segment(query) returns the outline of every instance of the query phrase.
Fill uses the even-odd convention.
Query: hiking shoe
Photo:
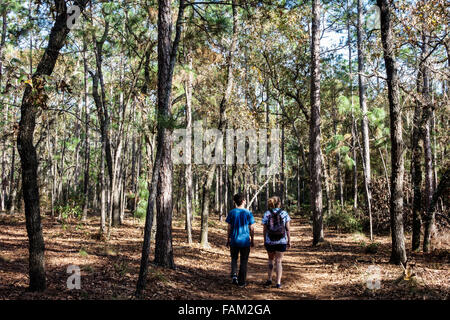
[[[246,284],[247,283],[241,283],[243,284],[238,284],[238,287],[241,288],[245,288]]]
[[[232,284],[238,285],[236,284],[238,284],[238,280],[237,276],[233,276],[232,279]]]
[[[275,288],[280,289],[282,287],[281,284],[276,284]]]
[[[271,280],[267,280],[264,284],[264,286],[266,286],[267,287],[272,285],[272,281]]]

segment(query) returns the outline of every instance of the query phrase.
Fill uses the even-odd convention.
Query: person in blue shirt
[[[290,225],[290,218],[287,212],[281,209],[281,201],[279,197],[275,196],[268,199],[268,206],[269,210],[265,212],[262,221],[264,228],[263,232],[264,236],[264,245],[268,254],[268,279],[264,286],[270,286],[272,283],[272,277],[274,265],[274,259],[276,264],[276,288],[281,288],[282,266],[282,261],[285,250],[291,248]]]
[[[254,225],[255,221],[251,212],[245,208],[246,200],[242,194],[236,194],[233,198],[236,208],[232,209],[228,214],[226,221],[228,223],[227,242],[226,246],[230,247],[231,261],[231,271],[232,283],[236,284],[240,287],[245,287],[246,283],[247,265],[250,251],[250,247],[254,247]],[[237,261],[240,254],[240,264],[238,277],[236,274],[237,266]]]

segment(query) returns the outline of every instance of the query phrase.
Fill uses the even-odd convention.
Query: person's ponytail
[[[281,205],[281,201],[279,197],[278,196],[274,196],[268,199],[268,208],[271,209],[279,207]]]

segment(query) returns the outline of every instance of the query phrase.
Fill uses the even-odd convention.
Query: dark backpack
[[[280,209],[276,212],[271,209],[269,217],[267,226],[268,236],[271,241],[277,241],[285,237],[285,225],[281,216],[281,214],[282,210]]]

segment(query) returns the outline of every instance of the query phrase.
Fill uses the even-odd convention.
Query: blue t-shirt
[[[249,225],[255,224],[254,218],[252,214],[249,210],[238,208],[233,208],[228,214],[228,215],[225,221],[231,225],[231,238],[230,245],[234,247],[250,247],[250,238]]]
[[[267,233],[266,235],[266,243],[270,245],[285,244],[287,244],[287,233],[286,233],[284,238],[280,239],[281,240],[274,241],[270,240],[270,239]],[[280,209],[282,208],[275,208],[274,211],[280,214],[284,224],[285,224],[291,220],[287,212],[283,210]],[[262,222],[263,225],[267,225],[269,222],[269,218],[271,213],[270,211],[266,211],[263,217]]]

